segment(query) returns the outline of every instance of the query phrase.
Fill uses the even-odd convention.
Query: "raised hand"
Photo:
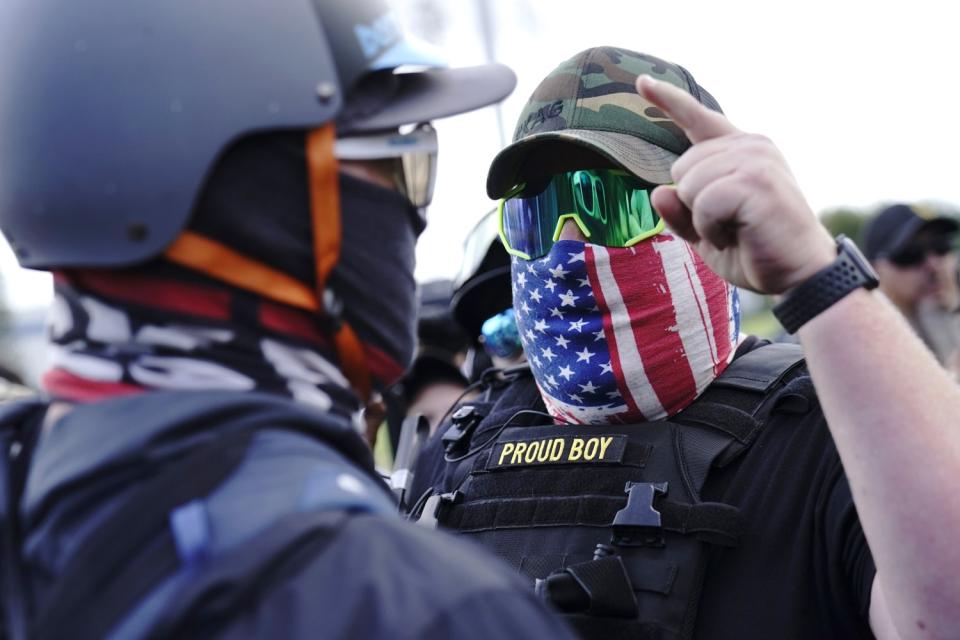
[[[733,284],[762,293],[779,294],[798,284],[835,259],[835,243],[810,209],[783,156],[770,140],[763,136],[741,132],[723,115],[705,107],[682,89],[647,76],[639,76],[636,87],[641,95],[662,110],[682,128],[693,144],[674,164],[671,170],[674,185],[657,187],[652,196],[653,205],[677,235],[690,242],[711,268]]]

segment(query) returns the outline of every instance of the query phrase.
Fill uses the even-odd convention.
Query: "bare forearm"
[[[876,600],[878,621],[890,614],[901,637],[956,638],[960,623],[960,545],[954,544],[960,530],[960,501],[954,492],[960,478],[960,391],[895,311],[878,297],[861,289],[850,294],[807,323],[800,332],[815,385],[847,473],[863,527],[875,558],[883,597]],[[837,252],[826,230],[818,223],[783,158],[768,139],[744,133],[673,85],[640,77],[637,90],[681,126],[694,144],[671,168],[674,187],[659,187],[652,196],[654,206],[675,232],[693,245],[711,268],[739,286],[771,294],[787,292],[833,261]]]
[[[896,627],[902,637],[954,638],[960,626],[960,548],[956,543],[960,525],[960,497],[956,496],[960,473],[960,389],[945,373],[892,307],[877,296],[860,289],[809,322],[799,333],[822,406],[848,476],[860,518],[878,568],[878,575]]]

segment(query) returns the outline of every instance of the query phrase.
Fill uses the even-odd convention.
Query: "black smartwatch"
[[[863,287],[869,290],[879,286],[878,276],[852,240],[841,234],[836,237],[838,253],[836,260],[787,293],[780,302],[773,307],[772,312],[788,333],[793,334],[807,322],[854,290]]]

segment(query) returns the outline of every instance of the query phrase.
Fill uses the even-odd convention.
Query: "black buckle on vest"
[[[480,423],[483,417],[473,405],[464,405],[457,409],[451,416],[452,425],[448,428],[441,438],[447,455],[464,448],[469,441],[473,431]]]
[[[417,525],[432,529],[436,529],[439,524],[439,520],[443,514],[443,510],[449,506],[454,504],[461,498],[462,494],[458,491],[441,494],[435,494],[429,497],[424,504],[420,517],[416,521]]]
[[[647,483],[627,482],[625,488],[628,498],[626,506],[616,513],[613,524],[612,543],[621,546],[665,546],[660,512],[653,508],[653,502],[657,494],[665,495],[668,490],[668,483]]]

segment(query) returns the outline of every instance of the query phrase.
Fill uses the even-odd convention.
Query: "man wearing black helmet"
[[[520,363],[524,358],[512,306],[509,257],[499,240],[497,211],[493,210],[484,215],[470,232],[464,244],[464,257],[450,306],[453,317],[471,339],[475,346],[472,370],[474,380],[490,365],[503,368]]]
[[[476,550],[403,524],[359,434],[358,410],[371,393],[394,381],[411,359],[414,341],[413,248],[432,189],[436,139],[429,121],[495,103],[511,91],[515,77],[502,65],[448,70],[410,44],[380,0],[337,2],[228,0],[163,2],[11,0],[0,7],[0,165],[0,226],[23,266],[53,271],[57,294],[50,321],[53,365],[44,378],[46,400],[6,406],[1,417],[2,456],[2,635],[13,638],[214,636],[247,637],[529,637],[539,632],[562,637],[565,630]]]

